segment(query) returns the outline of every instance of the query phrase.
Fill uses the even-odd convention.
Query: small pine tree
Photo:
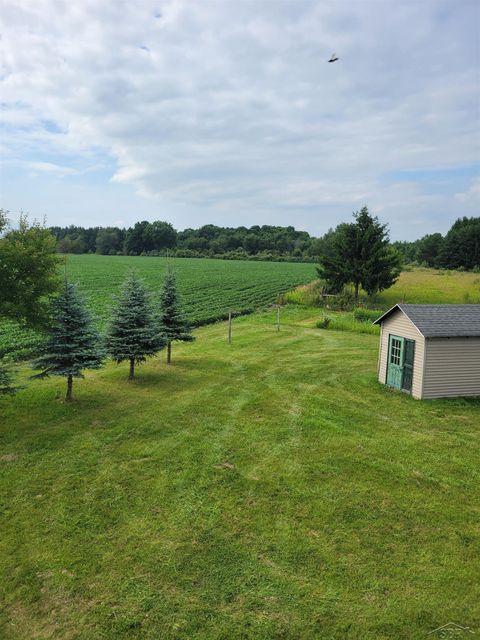
[[[107,348],[109,353],[117,363],[128,360],[130,364],[129,380],[134,379],[135,363],[146,361],[147,356],[152,356],[165,346],[166,342],[162,337],[158,335],[157,327],[151,305],[148,292],[143,282],[136,274],[132,273],[127,277],[117,298],[113,311],[113,315],[107,337]]]
[[[36,369],[45,369],[42,373],[33,376],[33,378],[43,378],[51,375],[67,377],[67,384],[66,401],[72,401],[73,378],[83,378],[83,369],[96,369],[101,367],[105,355],[101,346],[101,342],[83,298],[77,291],[76,286],[65,281],[63,290],[54,301],[52,310],[53,322],[49,330],[49,336],[38,357],[34,364]]]
[[[160,311],[158,321],[158,329],[161,336],[165,339],[167,346],[167,364],[171,364],[171,345],[173,341],[192,341],[196,338],[191,334],[191,329],[185,313],[182,306],[176,282],[176,278],[174,273],[168,269],[160,296]]]

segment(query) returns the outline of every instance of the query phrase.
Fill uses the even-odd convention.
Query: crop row
[[[133,269],[143,277],[155,298],[160,290],[167,267],[174,269],[186,311],[192,324],[199,325],[225,318],[229,311],[244,313],[273,302],[279,294],[312,280],[315,276],[315,265],[298,263],[278,263],[175,258],[168,261],[164,258],[84,255],[70,255],[66,267],[69,279],[77,283],[98,319],[101,327],[105,325],[113,299],[127,273]],[[38,342],[38,335],[10,322],[0,325],[0,356],[11,351],[22,356],[28,355]]]

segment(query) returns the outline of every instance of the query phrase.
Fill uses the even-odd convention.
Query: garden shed
[[[378,378],[380,382],[406,392],[419,399],[462,396],[480,396],[480,304],[442,305],[397,304],[373,322],[381,327]]]

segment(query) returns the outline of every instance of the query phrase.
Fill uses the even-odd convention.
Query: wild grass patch
[[[357,333],[376,335],[380,333],[379,325],[373,325],[370,319],[366,320],[356,318],[354,313],[349,313],[347,314],[335,314],[325,315],[315,324],[318,328],[336,331],[347,331]],[[373,314],[375,319],[382,314],[376,311]]]
[[[402,272],[397,282],[388,290],[369,296],[361,290],[359,302],[363,308],[385,310],[397,303],[444,304],[480,303],[480,280],[478,273],[449,270],[436,270],[427,268],[413,267]],[[328,307],[338,310],[352,310],[355,306],[352,287],[346,287],[342,293],[334,297],[321,295],[325,285],[317,280],[306,285],[302,285],[284,295],[284,301],[311,306]]]

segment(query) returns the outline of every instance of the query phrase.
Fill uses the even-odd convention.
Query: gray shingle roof
[[[393,307],[374,322],[374,324],[379,324],[396,309],[400,309],[426,338],[441,337],[475,337],[480,336],[480,304],[466,304],[458,305],[448,304],[438,305],[406,304],[400,303]]]

